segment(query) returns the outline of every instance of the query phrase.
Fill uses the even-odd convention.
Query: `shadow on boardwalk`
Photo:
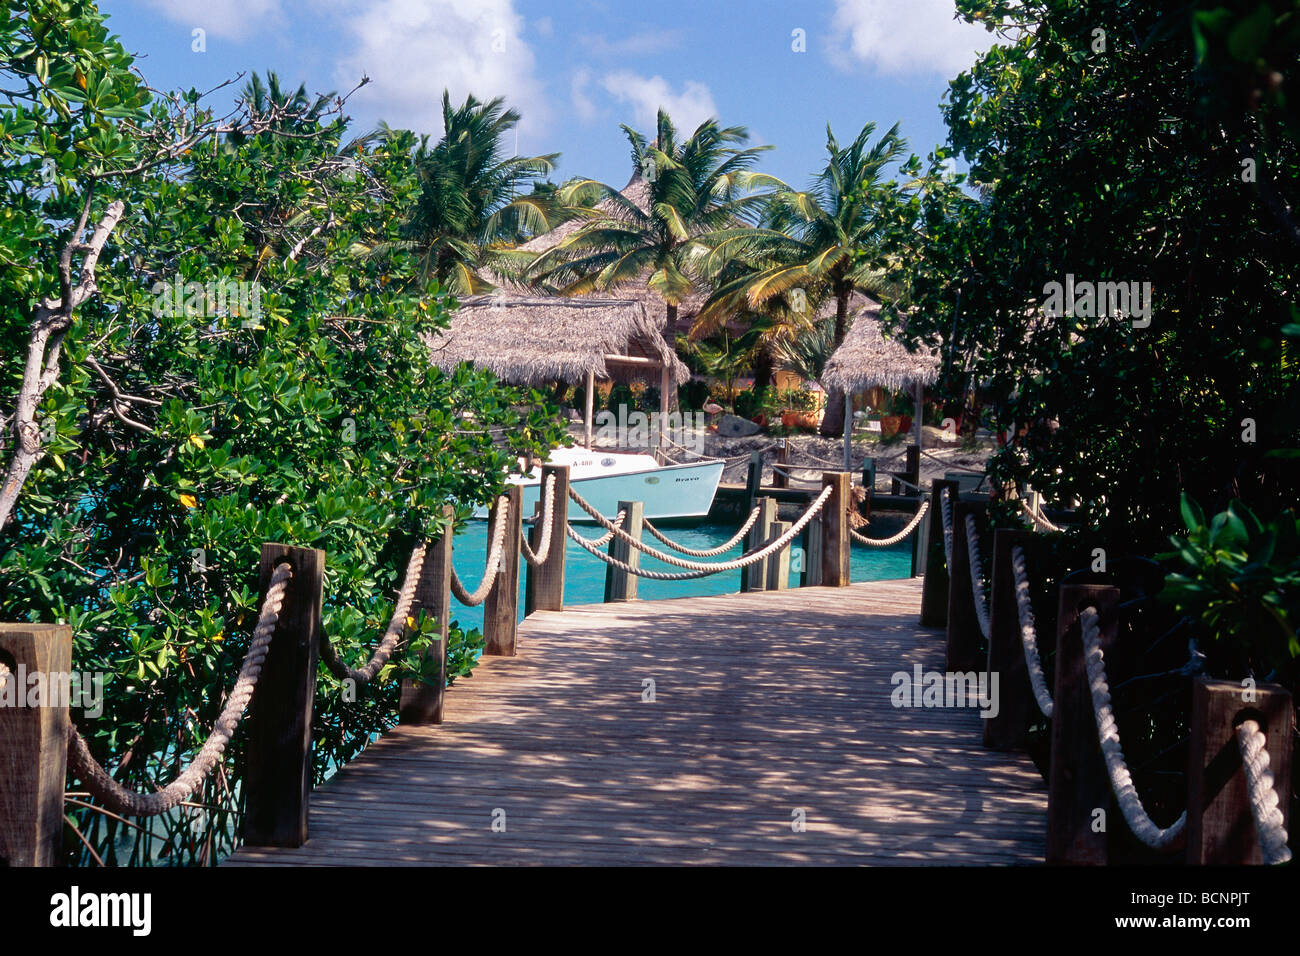
[[[521,626],[518,658],[486,658],[474,675],[448,691],[446,724],[436,727],[400,727],[376,743],[311,796],[311,841],[298,850],[244,849],[227,862],[235,864],[777,864],[1006,864],[1042,862],[1046,791],[1028,757],[983,750],[978,710],[896,709],[890,704],[891,674],[914,666],[943,670],[943,634],[918,625],[920,580],[627,604],[595,605],[533,615]],[[792,823],[801,812],[807,829],[797,833]]]

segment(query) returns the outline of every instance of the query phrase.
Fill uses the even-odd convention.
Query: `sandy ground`
[[[749,455],[756,451],[765,450],[764,484],[771,484],[780,438],[764,433],[745,438],[723,438],[709,431],[691,429],[676,435],[676,440],[694,452],[701,452],[704,456],[728,459],[722,482],[743,484],[746,480]],[[921,465],[921,484],[926,488],[931,479],[940,478],[948,471],[982,471],[994,449],[990,440],[979,441],[974,451],[963,442],[945,442],[941,430],[926,427]],[[817,435],[798,434],[785,438],[790,447],[791,473],[797,478],[819,483],[822,470],[840,470],[842,458],[842,439],[823,438]],[[888,491],[890,482],[884,473],[903,470],[905,449],[912,439],[885,444],[869,433],[861,430],[854,435],[850,469],[859,476],[867,456],[877,458],[877,491]],[[689,461],[695,456],[679,447],[669,446],[669,456],[676,461]],[[581,424],[570,427],[570,435],[580,444],[584,435]],[[616,448],[610,443],[598,443],[597,447]],[[646,451],[639,447],[625,450]]]

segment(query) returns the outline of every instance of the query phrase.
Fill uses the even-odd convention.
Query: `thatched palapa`
[[[857,393],[875,387],[896,390],[935,383],[939,375],[940,358],[929,349],[911,352],[898,340],[885,338],[879,317],[880,305],[873,302],[855,314],[844,340],[827,362],[821,377],[823,387]]]
[[[666,363],[674,386],[689,381],[690,373],[661,334],[664,319],[654,320],[641,301],[584,297],[566,298],[495,294],[461,298],[459,308],[452,314],[450,328],[429,340],[434,363],[448,373],[463,361],[492,371],[504,381],[524,385],[540,385],[559,380],[572,384],[584,383],[589,372],[598,379],[639,380],[659,386],[661,365]],[[629,357],[632,361],[619,363],[613,356]]]

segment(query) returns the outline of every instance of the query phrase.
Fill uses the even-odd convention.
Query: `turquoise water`
[[[566,537],[565,603],[569,606],[603,601],[606,565]],[[878,549],[853,544],[851,557],[851,581],[861,581],[906,578],[911,574],[911,538],[890,548]],[[680,581],[659,581],[641,578],[638,584],[638,598],[646,600],[735,593],[739,591],[741,571],[726,571],[709,577]],[[454,538],[453,563],[461,582],[472,591],[482,577],[487,543],[487,521],[472,521]],[[739,526],[704,524],[689,528],[673,527],[659,529],[675,541],[696,549],[715,547],[732,537]],[[464,627],[482,627],[483,607],[465,608],[453,599],[453,618]],[[642,553],[641,566],[648,570],[673,572],[681,570]],[[526,564],[521,557],[519,615],[523,617]],[[735,558],[744,549],[739,544],[730,551],[717,557],[696,560],[721,562]],[[601,530],[590,526],[577,530],[593,541]],[[792,569],[789,580],[791,588],[799,585],[800,573]],[[792,553],[791,566],[797,565],[799,550],[797,546]],[[648,543],[666,551],[670,550],[651,538]]]

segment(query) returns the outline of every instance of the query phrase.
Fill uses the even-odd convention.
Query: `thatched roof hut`
[[[435,365],[448,372],[464,361],[492,371],[503,380],[515,384],[538,385],[559,380],[574,384],[584,383],[590,373],[595,379],[640,380],[659,386],[665,364],[674,386],[688,381],[691,375],[662,334],[663,318],[651,316],[640,301],[586,297],[566,298],[496,294],[461,298],[459,308],[452,314],[450,328],[428,340]]]
[[[821,379],[823,387],[856,393],[879,386],[894,391],[935,382],[939,378],[940,358],[930,350],[910,351],[898,340],[886,338],[879,317],[880,305],[867,299],[868,303],[852,317],[852,324],[843,341],[825,365]]]

